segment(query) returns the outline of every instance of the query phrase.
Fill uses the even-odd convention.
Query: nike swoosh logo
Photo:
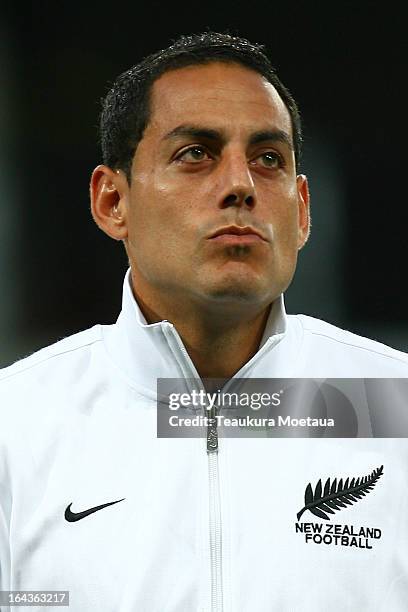
[[[115,504],[120,502],[124,500],[125,498],[100,505],[95,507],[90,508],[81,512],[77,513],[72,512],[71,509],[72,503],[68,505],[65,511],[65,519],[69,522],[75,522],[80,520],[91,514],[100,510],[104,508]]]

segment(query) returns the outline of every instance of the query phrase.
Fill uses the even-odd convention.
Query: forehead
[[[159,77],[152,86],[150,119],[147,131],[161,132],[170,130],[182,123],[201,124],[217,128],[250,133],[259,129],[272,128],[281,129],[292,135],[291,121],[289,112],[273,85],[255,71],[235,63],[219,62],[212,62],[204,65],[196,65],[168,71]]]

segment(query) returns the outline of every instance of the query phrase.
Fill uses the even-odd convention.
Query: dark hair
[[[150,94],[152,83],[167,71],[192,65],[205,64],[216,61],[238,63],[259,73],[274,86],[287,108],[291,118],[295,159],[298,166],[300,158],[302,137],[300,117],[297,105],[289,91],[280,81],[269,59],[265,54],[263,45],[254,44],[243,38],[215,32],[182,36],[167,48],[150,55],[118,77],[103,101],[100,122],[100,138],[104,163],[113,169],[122,169],[130,182],[130,170],[134,153],[148,123],[150,111]]]

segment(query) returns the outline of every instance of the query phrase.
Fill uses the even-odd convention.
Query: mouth
[[[260,242],[267,242],[266,238],[257,230],[249,226],[228,226],[219,229],[208,238],[212,241],[230,244],[241,244],[239,245],[250,244]]]

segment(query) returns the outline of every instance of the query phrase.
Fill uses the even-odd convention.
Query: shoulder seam
[[[378,350],[360,345],[356,343],[348,342],[337,338],[331,335],[324,333],[315,331],[310,328],[303,326],[302,320],[301,323],[305,331],[309,332],[314,335],[324,337],[332,340],[338,343],[353,347],[359,349],[367,351],[371,353],[379,355],[402,363],[407,365],[408,359],[407,357],[407,361],[396,356],[387,354],[386,352],[382,352]],[[398,352],[397,349],[383,345],[389,350]],[[373,342],[378,342],[378,341],[367,339]],[[354,333],[352,332],[345,332],[348,333]]]
[[[80,345],[50,354],[49,354],[42,359],[37,360],[33,363],[21,368],[14,372],[9,373],[2,376],[0,371],[0,383],[8,379],[23,373],[43,363],[48,360],[58,356],[78,350],[85,347],[102,341],[102,337],[98,337],[100,338],[95,338],[88,342],[82,343]],[[17,361],[15,365],[19,364]],[[26,359],[29,359],[29,355]],[[11,367],[15,364],[13,364],[9,367]]]

